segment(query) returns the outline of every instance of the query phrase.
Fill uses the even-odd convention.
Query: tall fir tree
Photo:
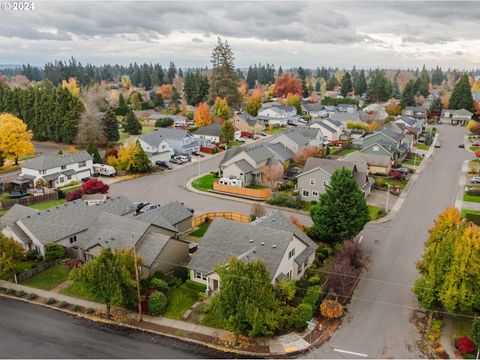
[[[111,108],[108,108],[106,112],[103,115],[102,119],[106,136],[109,142],[116,142],[120,139],[118,122],[114,113]]]
[[[86,149],[86,150],[93,158],[93,162],[96,164],[102,164],[103,162],[97,147],[96,147],[91,143],[89,143]]]
[[[132,170],[133,172],[137,172],[142,173],[147,171],[151,169],[150,161],[147,155],[141,146],[139,141],[137,138],[135,145],[134,166],[133,164]]]
[[[170,84],[172,84],[173,80],[175,77],[177,73],[176,67],[175,66],[173,62],[171,60],[167,73],[167,77]]]
[[[367,96],[367,100],[372,103],[376,103],[386,101],[391,97],[392,93],[392,85],[385,76],[384,71],[377,70],[372,74],[370,82],[368,85]]]
[[[415,88],[415,84],[413,80],[410,80],[405,87],[403,92],[401,96],[400,105],[404,108],[408,106],[415,106],[416,103],[415,98],[415,92],[416,94]]]
[[[127,112],[127,113],[123,122],[123,127],[126,132],[132,135],[136,135],[141,133],[142,131],[142,126],[140,122],[138,120],[133,112],[132,108],[128,107]]]
[[[472,95],[471,88],[468,77],[465,72],[458,82],[457,82],[449,100],[449,109],[464,109],[473,112],[473,99]]]
[[[347,97],[347,96],[353,89],[351,76],[347,71],[341,81],[341,94],[343,97]]]

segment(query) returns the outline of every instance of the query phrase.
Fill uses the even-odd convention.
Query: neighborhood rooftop
[[[93,159],[91,155],[84,151],[80,151],[80,152],[68,154],[58,155],[42,155],[31,159],[25,162],[22,166],[24,168],[38,170],[45,170],[63,166]]]

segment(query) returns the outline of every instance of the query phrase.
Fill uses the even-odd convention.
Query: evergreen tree
[[[131,169],[132,172],[137,172],[142,173],[147,171],[151,169],[150,161],[147,155],[141,146],[139,140],[137,139],[135,146],[134,164],[132,168]]]
[[[385,76],[382,71],[376,70],[372,75],[370,82],[368,86],[367,95],[367,100],[372,103],[376,103],[386,101],[389,99],[392,94],[392,85]]]
[[[283,74],[283,70],[281,66],[279,66],[277,74],[277,76],[281,76]]]
[[[97,147],[96,147],[91,143],[89,143],[86,149],[86,150],[93,158],[93,162],[96,164],[102,164],[103,162]]]
[[[366,203],[364,194],[358,186],[349,169],[341,168],[333,172],[330,183],[325,192],[321,194],[319,202],[311,208],[311,216],[314,224],[311,230],[312,235],[323,241],[332,242],[339,242],[357,235],[364,227],[369,220],[368,208]]]
[[[164,103],[163,98],[160,92],[156,93],[155,94],[153,100],[154,105],[156,108],[160,108],[164,107]]]
[[[408,106],[415,106],[416,103],[415,98],[415,85],[413,81],[414,80],[410,80],[405,87],[405,88],[401,96],[400,105],[404,108]]]
[[[123,122],[123,127],[126,132],[132,135],[136,135],[141,133],[142,129],[142,125],[141,124],[138,120],[130,107],[128,107],[127,112],[125,118]]]
[[[247,77],[246,79],[249,89],[251,89],[255,88],[256,84],[256,81],[258,77],[258,75],[252,66],[250,66],[247,72]]]
[[[204,102],[208,98],[209,86],[208,78],[196,72],[186,74],[183,90],[187,104],[197,106],[200,102]]]
[[[220,137],[220,141],[228,146],[229,142],[233,141],[234,139],[235,132],[235,128],[232,122],[230,121],[225,121],[221,128]]]
[[[178,76],[181,78],[185,77],[184,76],[183,70],[180,68],[178,70]]]
[[[118,101],[118,105],[115,111],[116,114],[121,116],[125,116],[127,112],[127,104],[124,97],[122,93],[120,93],[119,96]]]
[[[212,52],[212,57],[211,62],[213,67],[210,79],[210,88],[209,99],[212,104],[217,97],[226,98],[228,102],[228,104],[234,108],[238,108],[242,102],[242,96],[238,90],[238,76],[235,71],[234,66],[234,58],[233,53],[227,41],[223,42],[219,37],[217,43]]]
[[[439,97],[435,97],[430,106],[429,111],[431,113],[435,113],[439,115],[440,115],[443,107],[443,105]]]
[[[335,76],[333,74],[330,79],[329,79],[327,83],[326,88],[328,91],[332,91],[336,88],[335,87],[339,85],[339,84]]]
[[[181,96],[176,87],[173,87],[172,94],[171,102],[174,113],[178,113],[180,110],[181,100]]]
[[[146,90],[150,90],[152,86],[151,75],[150,69],[148,65],[146,63],[142,65],[141,74],[141,84],[144,86]]]
[[[423,66],[422,70],[420,73],[419,77],[416,79],[415,84],[416,93],[417,93],[425,97],[427,97],[429,93],[429,88],[430,78],[428,73],[425,68],[425,66]]]
[[[432,75],[432,84],[439,85],[441,85],[444,79],[444,75],[440,67],[437,66]]]
[[[454,89],[449,100],[449,109],[465,109],[473,113],[473,99],[470,85],[468,77],[466,73],[465,73],[456,84]]]
[[[320,82],[318,81],[316,81],[315,86],[315,92],[320,93],[321,89]]]
[[[341,94],[343,97],[347,97],[347,96],[353,89],[351,76],[347,71],[341,81]]]
[[[167,73],[167,77],[170,84],[172,84],[173,80],[175,77],[177,73],[176,67],[175,66],[173,62],[171,60]]]
[[[107,138],[109,142],[116,142],[120,139],[118,122],[115,115],[109,107],[105,113],[104,113],[102,118],[104,127],[104,131]]]

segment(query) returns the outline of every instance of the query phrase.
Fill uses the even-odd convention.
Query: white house
[[[297,115],[297,111],[295,107],[294,106],[276,105],[275,105],[268,108],[264,108],[262,109],[258,112],[258,116],[266,117],[271,118],[277,118],[286,119],[294,117]]]
[[[142,148],[147,155],[152,165],[154,165],[156,161],[169,161],[173,152],[167,140],[157,131],[151,133],[140,136],[138,139]]]
[[[66,185],[73,181],[79,182],[84,178],[90,177],[93,172],[93,159],[91,155],[84,151],[76,153],[55,156],[51,155],[44,155],[28,160],[22,165],[21,172],[19,176],[21,178],[33,180],[35,185],[38,180],[42,179],[46,182],[48,187],[56,188],[63,185]]]
[[[219,124],[213,124],[201,127],[194,132],[193,135],[195,139],[202,143],[206,141],[209,141],[215,144],[220,143],[221,125]]]
[[[324,137],[324,141],[338,141],[340,133],[330,124],[328,123],[324,120],[319,120],[321,121],[314,121],[310,123],[309,127],[312,128],[316,129],[320,129]]]

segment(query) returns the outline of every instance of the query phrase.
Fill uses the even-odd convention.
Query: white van
[[[117,173],[116,172],[115,168],[109,165],[99,164],[93,164],[93,170],[94,174],[102,175],[103,176],[113,176]]]
[[[219,181],[220,184],[231,186],[242,187],[242,181],[238,179],[221,178]]]

